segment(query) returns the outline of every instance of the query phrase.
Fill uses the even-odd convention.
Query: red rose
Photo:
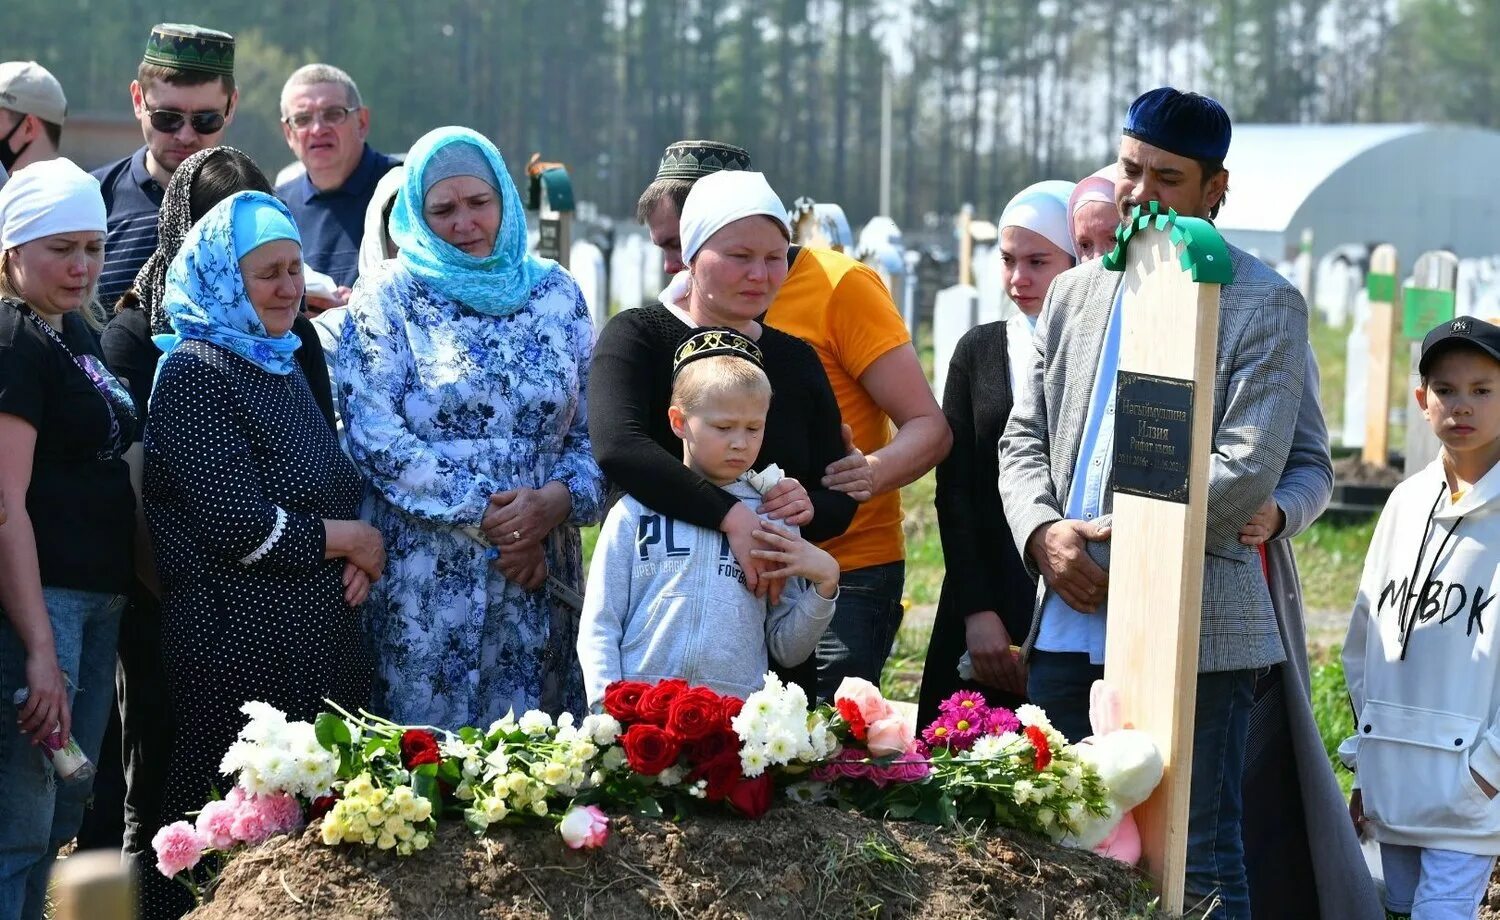
[[[701,779],[707,779],[705,794],[708,801],[715,802],[724,800],[742,779],[741,764],[738,750],[728,750],[711,759],[707,760],[690,774],[689,780],[695,782]]]
[[[687,690],[677,695],[669,707],[666,728],[685,741],[692,741],[701,739],[722,728],[722,698],[711,690],[701,687]]]
[[[742,779],[733,787],[727,798],[732,808],[743,816],[754,819],[761,817],[770,807],[773,787],[770,774],[763,774],[753,779]]]
[[[741,742],[737,734],[732,731],[720,729],[711,732],[702,738],[685,745],[689,760],[694,765],[704,765],[727,753],[731,753],[738,757]]]
[[[648,688],[641,697],[637,709],[637,719],[661,727],[665,727],[671,704],[677,697],[688,689],[687,681],[679,679],[668,679]]]
[[[404,732],[400,739],[399,744],[403,766],[410,770],[422,765],[440,763],[442,759],[436,738],[430,732],[419,729],[411,729]]]
[[[836,704],[839,714],[848,725],[852,736],[857,740],[862,742],[866,740],[867,734],[867,724],[856,702],[849,699],[837,699]]]
[[[654,725],[643,723],[637,723],[629,728],[620,738],[629,766],[638,774],[653,776],[676,763],[681,750],[680,741],[668,732]]]
[[[319,820],[332,810],[341,797],[335,794],[330,794],[314,798],[309,805],[308,821],[311,822]]]
[[[649,685],[636,681],[615,681],[606,688],[603,704],[604,711],[623,724],[638,719],[638,705],[643,694],[649,689]]]
[[[725,726],[728,727],[733,719],[741,713],[744,705],[744,700],[740,698],[731,696],[722,698],[722,716]]]
[[[1035,750],[1035,771],[1040,772],[1045,770],[1050,763],[1052,757],[1048,740],[1044,732],[1038,726],[1027,726],[1024,731],[1026,736],[1031,742]]]

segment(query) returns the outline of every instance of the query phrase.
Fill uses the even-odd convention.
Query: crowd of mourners
[[[1212,220],[1228,193],[1229,116],[1214,99],[1165,87],[1141,94],[1126,113],[1117,161],[1080,181],[1042,181],[1017,193],[999,219],[1003,284],[1017,314],[973,329],[957,344],[939,406],[882,276],[848,254],[794,244],[782,199],[739,146],[706,139],[668,145],[636,208],[671,279],[656,303],[619,313],[598,330],[571,274],[530,251],[522,200],[499,148],[470,128],[438,127],[392,158],[366,143],[371,114],[349,74],[325,63],[296,69],[281,91],[280,123],[297,165],[276,185],[249,156],[220,142],[238,112],[232,36],[193,25],[155,26],[130,91],[145,146],[89,174],[57,153],[68,109],[59,81],[34,62],[0,63],[0,70],[0,460],[0,920],[41,918],[51,865],[63,844],[119,848],[138,871],[144,917],[179,917],[193,905],[187,890],[153,870],[152,835],[210,799],[249,700],[310,720],[331,701],[405,723],[454,730],[530,709],[584,714],[613,680],[679,678],[745,697],[771,668],[825,702],[847,676],[878,682],[902,621],[905,559],[900,489],[935,468],[945,576],[925,666],[918,720],[956,689],[976,689],[998,706],[1037,702],[1071,741],[1090,735],[1090,687],[1103,675],[1122,278],[1102,266],[1122,216],[1148,200]],[[1188,897],[1213,917],[1379,917],[1381,908],[1311,714],[1297,572],[1289,545],[1327,506],[1333,480],[1303,297],[1260,261],[1231,246],[1235,280],[1221,291],[1188,846]],[[1492,804],[1500,749],[1472,755],[1473,799],[1459,817],[1399,819],[1387,776],[1371,775],[1359,821],[1374,827],[1385,852],[1388,907],[1448,903],[1455,918],[1478,908],[1451,894],[1493,865],[1496,842],[1447,827]],[[1425,730],[1391,698],[1364,708],[1396,723],[1363,728],[1380,761],[1399,736]],[[71,736],[99,767],[92,782],[65,777],[43,750]],[[1494,726],[1429,704],[1462,753]],[[603,522],[587,574],[579,529]]]

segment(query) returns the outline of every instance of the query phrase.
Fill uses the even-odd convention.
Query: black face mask
[[[25,121],[27,115],[21,114],[17,122],[0,140],[0,165],[6,172],[10,172],[14,164],[31,144],[30,140],[19,150],[12,150],[9,142],[11,137],[21,126]]]

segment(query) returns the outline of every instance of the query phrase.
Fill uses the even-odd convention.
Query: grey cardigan
[[[1240,543],[1238,532],[1277,487],[1288,458],[1302,398],[1308,348],[1307,308],[1296,289],[1260,261],[1231,245],[1235,281],[1221,289],[1215,378],[1199,661],[1201,673],[1261,667],[1284,661],[1282,641],[1257,551]],[[1000,444],[1000,487],[1012,534],[1029,568],[1039,576],[1024,549],[1030,535],[1039,527],[1064,518],[1106,325],[1123,273],[1108,272],[1099,259],[1061,274],[1052,284],[1037,326],[1036,352],[1026,397],[1015,405]],[[1040,624],[1046,583],[1039,579],[1036,608],[1028,651]],[[1109,513],[1113,489],[1106,489],[1104,511]],[[1290,521],[1301,508],[1285,508]],[[1106,551],[1108,544],[1091,544],[1091,549]]]

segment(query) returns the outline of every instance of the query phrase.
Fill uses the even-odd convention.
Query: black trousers
[[[116,686],[117,704],[106,732],[94,789],[94,800],[79,835],[79,849],[102,848],[123,849],[140,874],[155,870],[151,840],[159,826],[172,738],[172,722],[161,650],[160,604],[150,592],[137,585],[121,623]]]

